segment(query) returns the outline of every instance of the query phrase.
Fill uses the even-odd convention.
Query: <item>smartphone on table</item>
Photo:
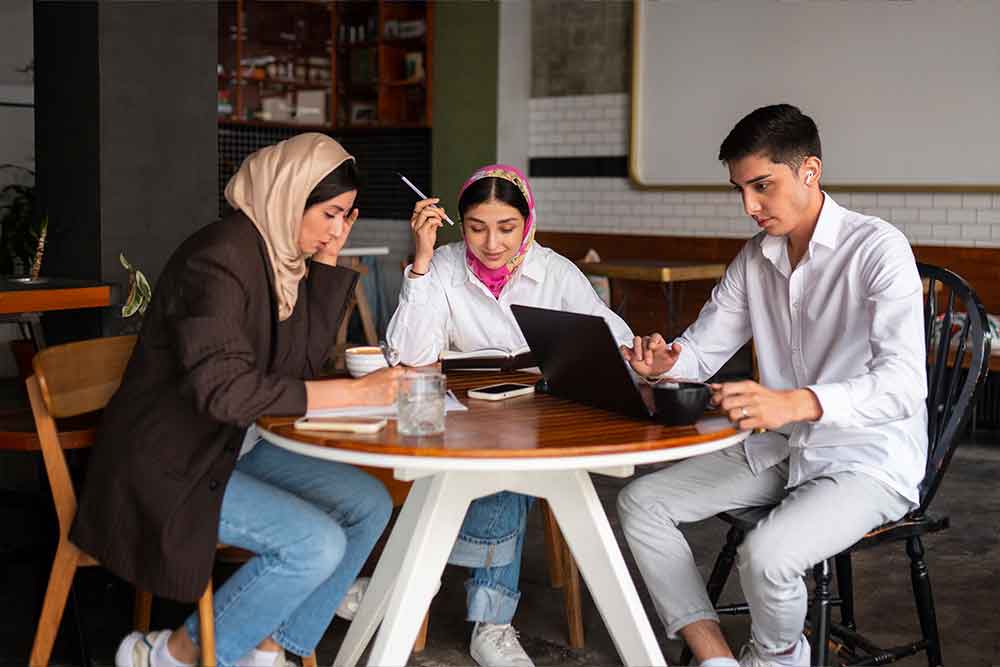
[[[387,419],[383,417],[306,417],[300,418],[294,422],[294,428],[301,430],[310,430],[333,431],[356,433],[375,433],[386,427]]]
[[[470,389],[467,397],[475,399],[496,401],[534,393],[534,385],[515,383],[501,383]]]

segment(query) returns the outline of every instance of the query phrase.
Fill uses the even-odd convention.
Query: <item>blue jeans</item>
[[[473,568],[471,578],[466,582],[467,600],[467,620],[495,624],[509,624],[512,620],[520,597],[519,577],[527,514],[534,500],[531,496],[505,491],[475,500],[470,506],[449,559],[449,563]]]
[[[392,508],[391,498],[380,482],[351,465],[309,458],[261,441],[238,462],[224,493],[218,541],[252,551],[256,554],[214,593],[214,610],[217,658],[220,665],[230,666],[269,636],[293,654],[310,655],[330,624],[336,609],[387,524]],[[196,644],[199,636],[197,613],[186,620],[186,629]]]

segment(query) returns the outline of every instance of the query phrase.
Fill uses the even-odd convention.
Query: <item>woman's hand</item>
[[[344,219],[339,234],[335,234],[330,241],[312,256],[312,260],[331,265],[336,265],[339,254],[345,245],[354,224],[357,220],[359,216],[359,209],[355,208]]]
[[[402,367],[397,366],[376,371],[357,379],[310,380],[305,382],[307,395],[307,409],[311,410],[355,406],[381,406],[393,403],[396,397],[398,380],[406,370]]]
[[[437,198],[430,198],[417,202],[410,220],[415,246],[415,255],[412,270],[417,273],[426,274],[432,259],[438,230],[443,224],[444,210],[435,205],[441,200]]]
[[[397,366],[378,370],[354,380],[352,390],[355,405],[371,405],[378,406],[392,404],[396,399],[399,378],[406,372],[404,368]]]
[[[656,333],[645,337],[635,337],[633,347],[620,346],[621,351],[623,356],[637,373],[645,377],[663,374],[670,370],[676,362],[681,352],[681,345],[677,343],[667,344],[660,334]]]

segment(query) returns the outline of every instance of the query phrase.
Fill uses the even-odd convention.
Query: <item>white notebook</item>
[[[397,419],[397,409],[395,404],[383,406],[363,406],[338,408],[308,411],[306,416],[311,417],[384,417],[392,419]],[[445,412],[453,412],[468,411],[467,407],[461,403],[453,393],[449,390],[446,395],[445,406]]]

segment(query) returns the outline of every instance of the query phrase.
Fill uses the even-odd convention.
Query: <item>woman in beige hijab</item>
[[[252,424],[263,415],[301,415],[308,409],[391,403],[400,369],[386,369],[355,380],[318,380],[358,275],[337,265],[337,257],[358,217],[355,160],[329,137],[311,132],[263,149],[248,157],[225,190],[235,213],[196,232],[176,251],[161,274],[123,381],[105,413],[71,539],[115,573],[157,596],[194,602],[210,578],[217,541],[244,548],[256,554],[215,592],[216,653],[220,665],[285,666],[284,650],[305,656],[313,652],[341,600],[386,525],[392,501],[380,483],[353,466],[305,458],[258,439]],[[172,667],[200,663],[197,616],[193,615],[177,630],[128,635],[115,656],[118,667]]]

